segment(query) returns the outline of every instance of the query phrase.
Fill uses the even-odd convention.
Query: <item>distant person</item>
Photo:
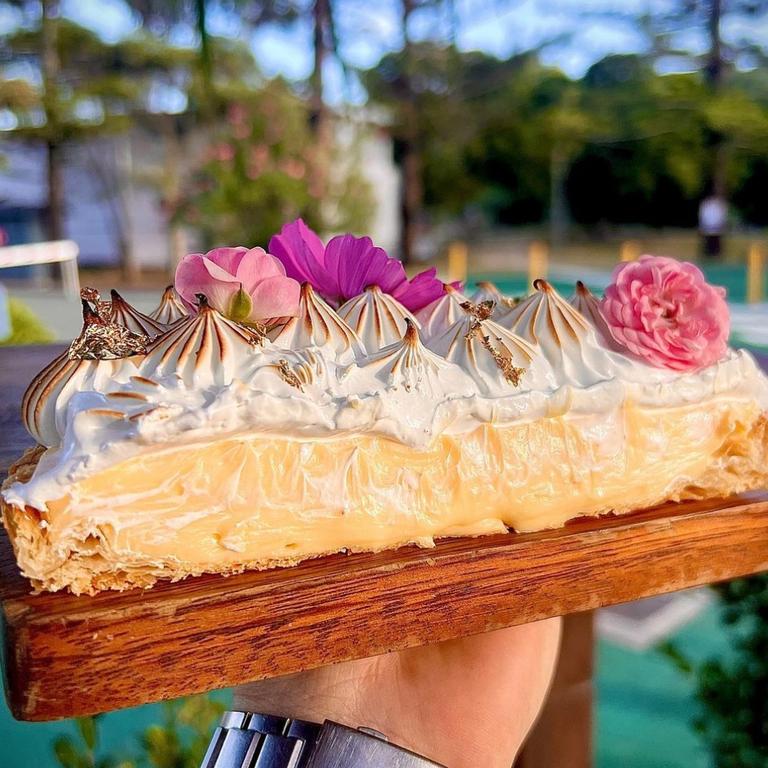
[[[713,194],[702,200],[699,209],[699,230],[702,240],[702,254],[704,258],[715,259],[720,257],[722,250],[722,241],[726,228],[728,212],[727,203],[721,196]]]

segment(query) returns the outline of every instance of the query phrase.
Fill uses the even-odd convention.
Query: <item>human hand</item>
[[[384,733],[392,742],[453,768],[510,768],[545,699],[557,657],[560,635],[560,618],[556,618],[437,644],[334,665],[298,674],[252,683],[235,689],[235,707],[239,709],[315,721],[332,720],[354,727],[366,725]]]

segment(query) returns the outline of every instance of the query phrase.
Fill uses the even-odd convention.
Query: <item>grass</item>
[[[24,304],[16,299],[10,297],[9,304],[11,323],[11,335],[0,342],[0,346],[6,346],[26,344],[38,344],[49,343],[54,340],[54,336]]]

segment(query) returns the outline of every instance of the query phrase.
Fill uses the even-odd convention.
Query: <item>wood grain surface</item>
[[[246,682],[558,615],[564,615],[768,569],[768,493],[760,492],[722,500],[667,505],[627,516],[577,521],[557,531],[441,541],[434,549],[406,548],[376,555],[338,555],[304,563],[298,567],[229,577],[204,576],[147,590],[79,597],[63,594],[29,595],[29,584],[18,574],[7,538],[0,539],[0,595],[4,628],[6,694],[13,714],[23,720],[44,720],[105,711]],[[0,350],[0,398],[3,404],[0,457],[16,458],[28,441],[4,409],[17,406],[24,385],[53,351]]]

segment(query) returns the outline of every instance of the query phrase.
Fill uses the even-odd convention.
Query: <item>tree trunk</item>
[[[408,30],[409,21],[414,8],[414,0],[403,0],[402,13],[402,30],[404,45],[403,89],[404,93],[403,112],[403,128],[401,152],[402,185],[401,194],[401,259],[407,264],[413,260],[423,197],[422,175],[422,161],[419,144],[418,109],[411,76],[413,69],[413,52]]]
[[[310,78],[311,96],[311,125],[314,141],[313,161],[311,165],[311,190],[318,203],[318,207],[322,212],[322,203],[327,193],[332,143],[332,133],[331,116],[324,98],[324,67],[330,48],[329,40],[331,21],[331,9],[330,0],[315,0],[313,7],[314,35],[314,67]]]
[[[711,92],[716,95],[722,87],[724,72],[724,64],[722,52],[721,27],[722,9],[722,0],[710,0],[707,25],[709,40],[709,50],[704,73]],[[728,150],[725,137],[720,131],[709,129],[707,139],[710,155],[708,190],[707,194],[727,200],[727,193]],[[722,239],[719,246],[722,250]],[[721,255],[717,252],[714,256]]]
[[[212,83],[213,67],[212,54],[210,44],[210,37],[208,29],[206,0],[195,0],[195,21],[200,42],[200,65],[203,84],[206,89],[210,89]]]
[[[61,240],[64,236],[63,151],[59,140],[58,89],[60,66],[57,43],[58,34],[58,0],[42,0],[41,37],[41,49],[40,53],[43,90],[42,100],[45,113],[47,138],[46,147],[48,194],[48,205],[46,221],[46,237],[50,240]]]

